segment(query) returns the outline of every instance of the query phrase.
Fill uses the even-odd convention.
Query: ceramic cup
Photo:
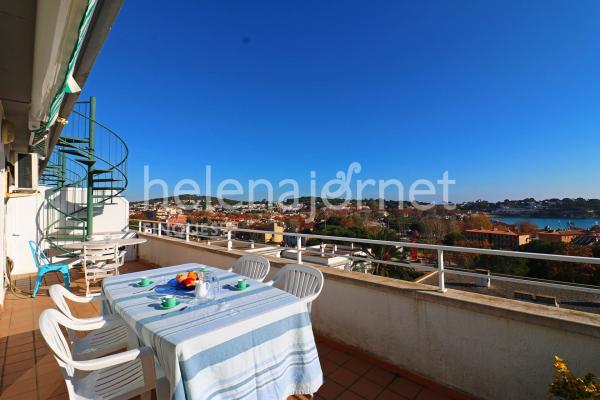
[[[239,279],[237,282],[237,287],[240,289],[245,289],[247,287],[247,283],[245,279]]]
[[[177,303],[175,296],[171,295],[164,295],[166,296],[162,297],[162,305],[165,307],[174,307]]]

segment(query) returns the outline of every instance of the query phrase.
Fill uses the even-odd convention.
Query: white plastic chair
[[[90,292],[89,287],[91,282],[96,282],[103,279],[108,276],[118,275],[121,257],[120,257],[118,249],[116,245],[109,246],[87,245],[83,247],[83,251],[80,256],[82,261],[84,275],[86,286],[86,295],[89,296]],[[122,259],[124,261],[124,253]]]
[[[73,359],[69,346],[61,330],[61,326],[69,329],[86,330],[103,329],[106,325],[106,321],[90,323],[82,325],[78,324],[54,309],[46,309],[40,316],[39,325],[42,335],[49,346],[52,350],[64,376],[70,399],[74,400],[105,399],[128,399],[135,396],[141,395],[149,400],[151,391],[156,387],[156,381],[152,348],[144,347],[99,358],[81,361]]]
[[[237,259],[228,271],[245,276],[251,279],[261,282],[265,279],[269,272],[270,268],[270,263],[265,257],[252,255],[246,255],[248,256],[243,256]]]
[[[289,264],[281,268],[274,277],[272,281],[268,282],[269,285],[283,285],[281,288],[287,292],[300,298],[306,303],[309,311],[311,310],[311,304],[320,294],[323,288],[324,282],[324,278],[322,272],[315,268],[299,264]]]
[[[78,318],[73,315],[67,303],[67,299],[77,303],[89,303],[96,300],[103,300],[103,296],[99,295],[84,297],[77,296],[73,294],[60,285],[55,284],[50,287],[49,294],[57,308],[69,319],[79,326],[94,323],[100,323],[105,322],[103,328],[92,331],[83,337],[78,337],[75,330],[71,329],[67,329],[72,345],[71,349],[75,359],[80,360],[95,358],[103,356],[124,349],[137,347],[137,338],[133,332],[131,332],[121,319],[115,315],[105,315],[87,318]]]

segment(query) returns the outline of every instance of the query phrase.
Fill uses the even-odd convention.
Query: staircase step
[[[84,164],[91,165],[95,164],[96,161],[95,160],[91,160],[87,159],[83,158],[85,159],[75,159],[74,161]]]
[[[87,138],[69,137],[60,137],[60,140],[70,143],[88,143],[89,140]]]
[[[61,148],[61,149],[57,150],[62,153],[74,155],[79,157],[86,158],[87,156],[87,154],[80,152],[76,150],[73,150]]]
[[[72,221],[86,222],[86,219],[84,218],[77,217],[73,215],[70,215],[65,217],[65,218],[67,221],[74,220]]]
[[[63,241],[81,241],[85,239],[85,235],[78,235],[58,234],[50,234],[52,235],[47,235],[48,240]]]
[[[91,173],[96,175],[99,174],[108,173],[113,172],[113,170],[107,169],[92,169],[94,170],[90,171]]]
[[[122,180],[121,179],[113,178],[96,178],[92,181],[97,183],[106,182],[122,182]]]
[[[94,186],[93,189],[94,190],[98,190],[115,191],[119,191],[127,189],[124,187],[98,187]]]
[[[80,146],[73,144],[60,141],[56,145],[62,148],[73,149],[85,151],[85,152],[89,150],[85,147]]]
[[[60,230],[83,230],[86,228],[83,226],[77,226],[71,225],[69,226],[55,227],[55,229]]]

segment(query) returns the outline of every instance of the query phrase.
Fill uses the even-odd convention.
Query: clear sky
[[[126,0],[86,85],[83,96],[96,95],[98,103],[98,119],[122,135],[130,147],[128,198],[135,200],[143,198],[144,165],[150,166],[150,177],[166,179],[172,190],[178,179],[194,179],[204,187],[204,166],[212,165],[213,187],[224,178],[236,178],[246,185],[249,179],[298,179],[303,193],[309,193],[309,171],[315,170],[320,184],[356,161],[363,166],[358,178],[399,179],[408,187],[416,178],[439,180],[445,170],[458,182],[450,190],[450,201],[536,197],[600,197],[600,1],[374,1],[280,0],[156,1]]]

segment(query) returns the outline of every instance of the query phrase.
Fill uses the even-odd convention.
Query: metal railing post
[[[140,219],[138,222],[138,232],[142,232],[142,222]]]
[[[228,230],[227,233],[227,249],[229,252],[232,248],[231,230]]]
[[[297,236],[297,262],[298,264],[302,264],[302,249],[301,247],[302,243],[302,238],[299,236]]]
[[[439,249],[437,250],[438,258],[438,278],[439,286],[438,291],[442,293],[444,293],[448,290],[445,288],[445,280],[444,265],[443,254],[443,250]]]
[[[162,223],[160,222],[158,222],[158,236],[162,236]]]
[[[93,174],[94,166],[94,159],[95,137],[96,99],[93,95],[90,99],[89,127],[88,130],[88,159],[90,162],[87,167],[87,176],[86,223],[85,240],[92,240],[93,230],[93,219],[94,215],[93,211],[94,201],[94,172]]]
[[[188,243],[190,238],[190,236],[189,238],[190,234],[190,228],[189,223],[186,223],[185,230],[185,239]]]

